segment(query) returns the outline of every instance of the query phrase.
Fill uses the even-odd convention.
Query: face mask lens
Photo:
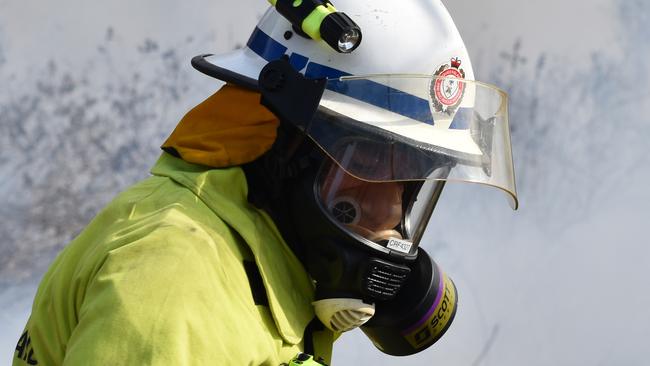
[[[403,183],[393,182],[373,183],[360,180],[350,175],[337,165],[330,162],[324,169],[325,173],[320,186],[320,193],[322,201],[333,219],[347,229],[372,241],[378,242],[392,239],[401,239],[405,236],[401,233],[403,218],[403,207],[402,198],[404,191]]]
[[[335,224],[353,236],[360,236],[375,243],[403,253],[413,253],[423,235],[443,186],[439,181],[448,175],[449,169],[442,160],[439,167],[429,173],[427,180],[396,180],[393,175],[400,169],[411,169],[414,165],[400,145],[383,143],[365,138],[344,138],[339,140],[337,147],[332,156],[320,169],[315,187],[323,210]],[[357,178],[360,176],[369,176],[373,179]]]

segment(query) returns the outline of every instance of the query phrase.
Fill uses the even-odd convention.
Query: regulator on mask
[[[448,328],[455,314],[458,297],[453,283],[418,245],[444,185],[444,180],[455,162],[441,154],[428,154],[428,179],[403,179],[411,172],[422,168],[422,161],[413,158],[413,147],[406,141],[398,141],[390,134],[366,126],[320,103],[327,82],[323,80],[310,80],[295,71],[285,59],[269,63],[262,71],[259,80],[263,103],[285,123],[289,123],[310,138],[295,153],[291,163],[295,178],[288,182],[290,220],[304,251],[303,259],[305,266],[316,282],[315,312],[324,325],[338,333],[360,327],[380,350],[393,355],[406,355],[419,352],[437,341]]]

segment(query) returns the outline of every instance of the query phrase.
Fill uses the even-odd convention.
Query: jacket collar
[[[244,172],[238,167],[219,169],[211,169],[204,166],[188,163],[164,152],[152,170],[152,174],[170,178],[179,184],[189,189],[229,226],[238,232],[251,249],[263,280],[274,321],[282,338],[289,344],[298,344],[302,339],[305,328],[315,315],[311,304],[314,294],[314,287],[305,269],[284,241],[274,223],[267,214],[251,205],[247,200],[248,188]]]

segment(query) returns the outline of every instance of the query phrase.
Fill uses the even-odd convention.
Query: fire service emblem
[[[465,89],[465,84],[461,79],[465,79],[465,73],[461,67],[461,62],[459,58],[452,58],[449,64],[442,65],[435,73],[430,86],[430,98],[433,109],[437,112],[441,112],[450,115],[455,112],[463,97]]]

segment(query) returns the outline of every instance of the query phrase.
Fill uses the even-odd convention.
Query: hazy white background
[[[426,247],[456,282],[460,297],[459,315],[447,335],[431,349],[407,359],[382,355],[358,332],[344,335],[335,346],[335,364],[424,365],[647,365],[650,354],[647,344],[650,337],[650,249],[647,228],[650,224],[648,180],[650,176],[650,42],[650,4],[647,0],[445,1],[468,45],[478,79],[502,86],[511,95],[511,123],[521,209],[511,213],[501,193],[469,185],[449,184],[433,218]],[[198,53],[221,52],[243,45],[266,5],[264,0],[215,1],[199,0],[157,0],[94,2],[78,0],[0,0],[0,365],[8,364],[28,313],[37,282],[54,256],[115,194],[145,176],[159,153],[158,147],[186,111],[217,89],[215,82],[191,69],[189,59]]]

